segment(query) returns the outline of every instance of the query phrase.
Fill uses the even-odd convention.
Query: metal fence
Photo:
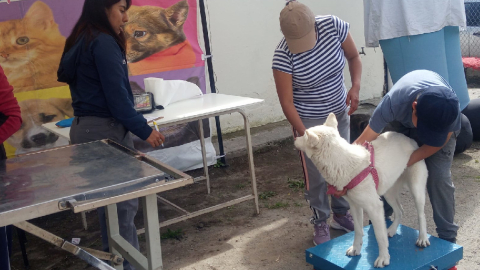
[[[480,0],[464,0],[467,23],[467,28],[460,27],[460,42],[462,57],[476,57],[480,58]],[[467,83],[470,85],[474,84],[476,85],[480,84],[480,74],[478,71],[474,71],[470,69],[466,69],[466,73]]]
[[[460,41],[462,53],[462,57],[480,57],[480,1],[465,1],[465,9],[467,21],[467,28],[461,28],[460,37]]]

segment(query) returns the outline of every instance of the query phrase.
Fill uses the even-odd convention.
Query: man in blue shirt
[[[403,134],[417,141],[420,147],[413,152],[407,165],[408,167],[421,160],[425,159],[429,174],[427,184],[427,189],[432,205],[437,234],[441,238],[451,242],[456,242],[458,225],[454,223],[455,206],[454,193],[455,189],[451,177],[451,166],[456,143],[456,138],[461,126],[461,115],[458,98],[449,84],[441,76],[434,72],[426,70],[415,70],[403,76],[384,97],[373,113],[368,126],[354,143],[359,144],[376,139],[385,127],[389,124],[389,129]],[[392,211],[390,206],[384,201],[385,208],[387,216],[391,215]]]

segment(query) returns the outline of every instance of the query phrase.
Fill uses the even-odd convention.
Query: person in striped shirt
[[[296,1],[289,1],[280,14],[280,26],[284,36],[275,50],[272,67],[278,96],[283,112],[294,129],[294,137],[302,136],[307,128],[323,124],[329,113],[335,113],[339,123],[338,127],[341,136],[348,141],[349,137],[350,115],[358,108],[361,74],[362,68],[360,58],[354,42],[349,32],[349,24],[333,15],[317,16],[306,6]],[[329,227],[349,231],[353,231],[353,220],[348,211],[349,206],[345,199],[332,197],[332,206],[333,218],[330,225],[326,223],[330,215],[330,205],[326,194],[327,184],[312,162],[300,151],[306,186],[305,197],[314,213],[310,221],[314,226],[314,234],[313,243],[317,245],[330,240]],[[344,82],[343,72],[346,62],[348,62],[353,87],[347,92]]]

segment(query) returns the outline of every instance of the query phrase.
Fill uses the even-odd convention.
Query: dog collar
[[[368,142],[365,142],[365,143],[361,145],[363,146],[369,151],[371,155],[370,160],[370,164],[368,167],[363,170],[346,185],[343,189],[344,192],[348,190],[352,189],[364,180],[368,175],[368,174],[372,174],[373,180],[374,180],[376,189],[378,189],[379,181],[378,173],[375,167],[374,156],[374,149],[372,144]],[[329,195],[334,195],[338,192],[335,186],[328,184],[328,188],[327,193]]]

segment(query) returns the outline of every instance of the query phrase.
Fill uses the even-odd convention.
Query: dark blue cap
[[[451,126],[458,117],[459,115],[459,102],[457,96],[450,88],[438,86],[432,86],[420,94],[417,100],[417,105],[416,109],[417,113],[417,134],[421,142],[430,146],[438,147],[443,146],[448,136],[448,133],[452,131]]]

